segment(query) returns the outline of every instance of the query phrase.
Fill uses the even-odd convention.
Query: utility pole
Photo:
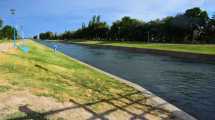
[[[16,49],[16,29],[14,24],[13,26],[13,38],[14,46]],[[15,14],[16,10],[14,9],[10,9],[11,15],[14,16],[15,16]]]

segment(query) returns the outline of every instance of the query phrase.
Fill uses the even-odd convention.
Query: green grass
[[[5,92],[9,90],[11,88],[9,86],[1,85],[0,86],[0,92]]]
[[[21,112],[15,112],[15,113],[8,115],[2,118],[1,116],[0,120],[11,120],[9,119],[13,120],[15,118],[20,117],[24,117],[25,115],[25,113]]]
[[[4,43],[9,41],[8,40],[2,39],[0,39],[0,43]]]
[[[30,52],[26,54],[18,50],[15,51],[13,50],[6,53],[0,54],[0,80],[3,80],[7,83],[13,87],[10,89],[21,90],[30,90],[34,94],[40,96],[45,96],[57,98],[58,100],[63,101],[70,99],[72,99],[81,103],[92,102],[115,97],[119,96],[119,94],[123,95],[138,92],[133,88],[128,86],[116,80],[98,72],[78,63],[61,53],[55,53],[50,49],[38,43],[32,41],[28,41],[27,44],[30,48]],[[7,91],[6,88],[0,86],[0,91]],[[143,98],[145,96],[139,95],[139,98]]]
[[[189,53],[206,54],[215,55],[215,45],[203,44],[171,44],[153,43],[149,43],[149,44],[141,42],[125,42],[107,41],[97,41],[89,40],[85,41],[81,40],[83,41],[74,41],[74,43],[89,44],[96,45],[100,45],[117,46],[123,47],[138,48],[152,49],[165,50],[170,51],[185,52]]]

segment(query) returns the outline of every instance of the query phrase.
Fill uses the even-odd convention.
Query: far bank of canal
[[[119,76],[128,80],[132,82],[140,85],[173,104],[197,118],[201,120],[214,120],[215,118],[215,78],[215,64],[211,64],[189,61],[184,60],[172,57],[142,53],[138,53],[112,49],[100,48],[61,43],[46,41],[41,41],[42,44],[52,47],[56,44],[58,45],[58,50],[68,55],[87,63],[99,68],[112,74]]]

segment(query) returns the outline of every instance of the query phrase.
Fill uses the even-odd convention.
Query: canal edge
[[[104,71],[91,65],[90,65],[75,58],[68,56],[70,59],[81,64],[98,72],[108,76],[119,81],[128,85],[132,87],[146,95],[150,96],[149,102],[150,101],[153,105],[160,106],[157,108],[160,108],[168,111],[174,116],[172,117],[176,117],[177,120],[197,120],[197,119],[180,109],[175,106],[172,104],[171,104],[165,100],[160,97],[157,96],[148,90],[135,83],[133,83],[127,80],[114,75],[110,73]],[[64,52],[63,54],[65,55]]]
[[[70,44],[74,44],[84,46],[100,48],[112,49],[119,50],[123,50],[131,52],[143,53],[159,55],[172,57],[176,57],[176,58],[189,60],[199,62],[203,62],[208,63],[215,64],[215,55],[206,54],[198,53],[193,53],[178,51],[161,50],[159,49],[142,48],[138,48],[126,47],[119,46],[103,45],[89,44],[73,43],[68,43]],[[67,43],[63,41],[64,42],[60,41],[63,43]]]

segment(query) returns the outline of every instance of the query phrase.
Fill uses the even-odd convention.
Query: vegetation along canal
[[[140,85],[164,99],[180,108],[186,112],[201,120],[215,120],[215,80],[215,64],[199,63],[166,56],[138,53],[130,52],[126,51],[101,48],[96,48],[84,46],[69,44],[46,41],[41,41],[42,44],[52,47],[56,44],[58,45],[58,50],[70,56],[89,64],[108,72],[118,76],[126,79],[132,82]]]

